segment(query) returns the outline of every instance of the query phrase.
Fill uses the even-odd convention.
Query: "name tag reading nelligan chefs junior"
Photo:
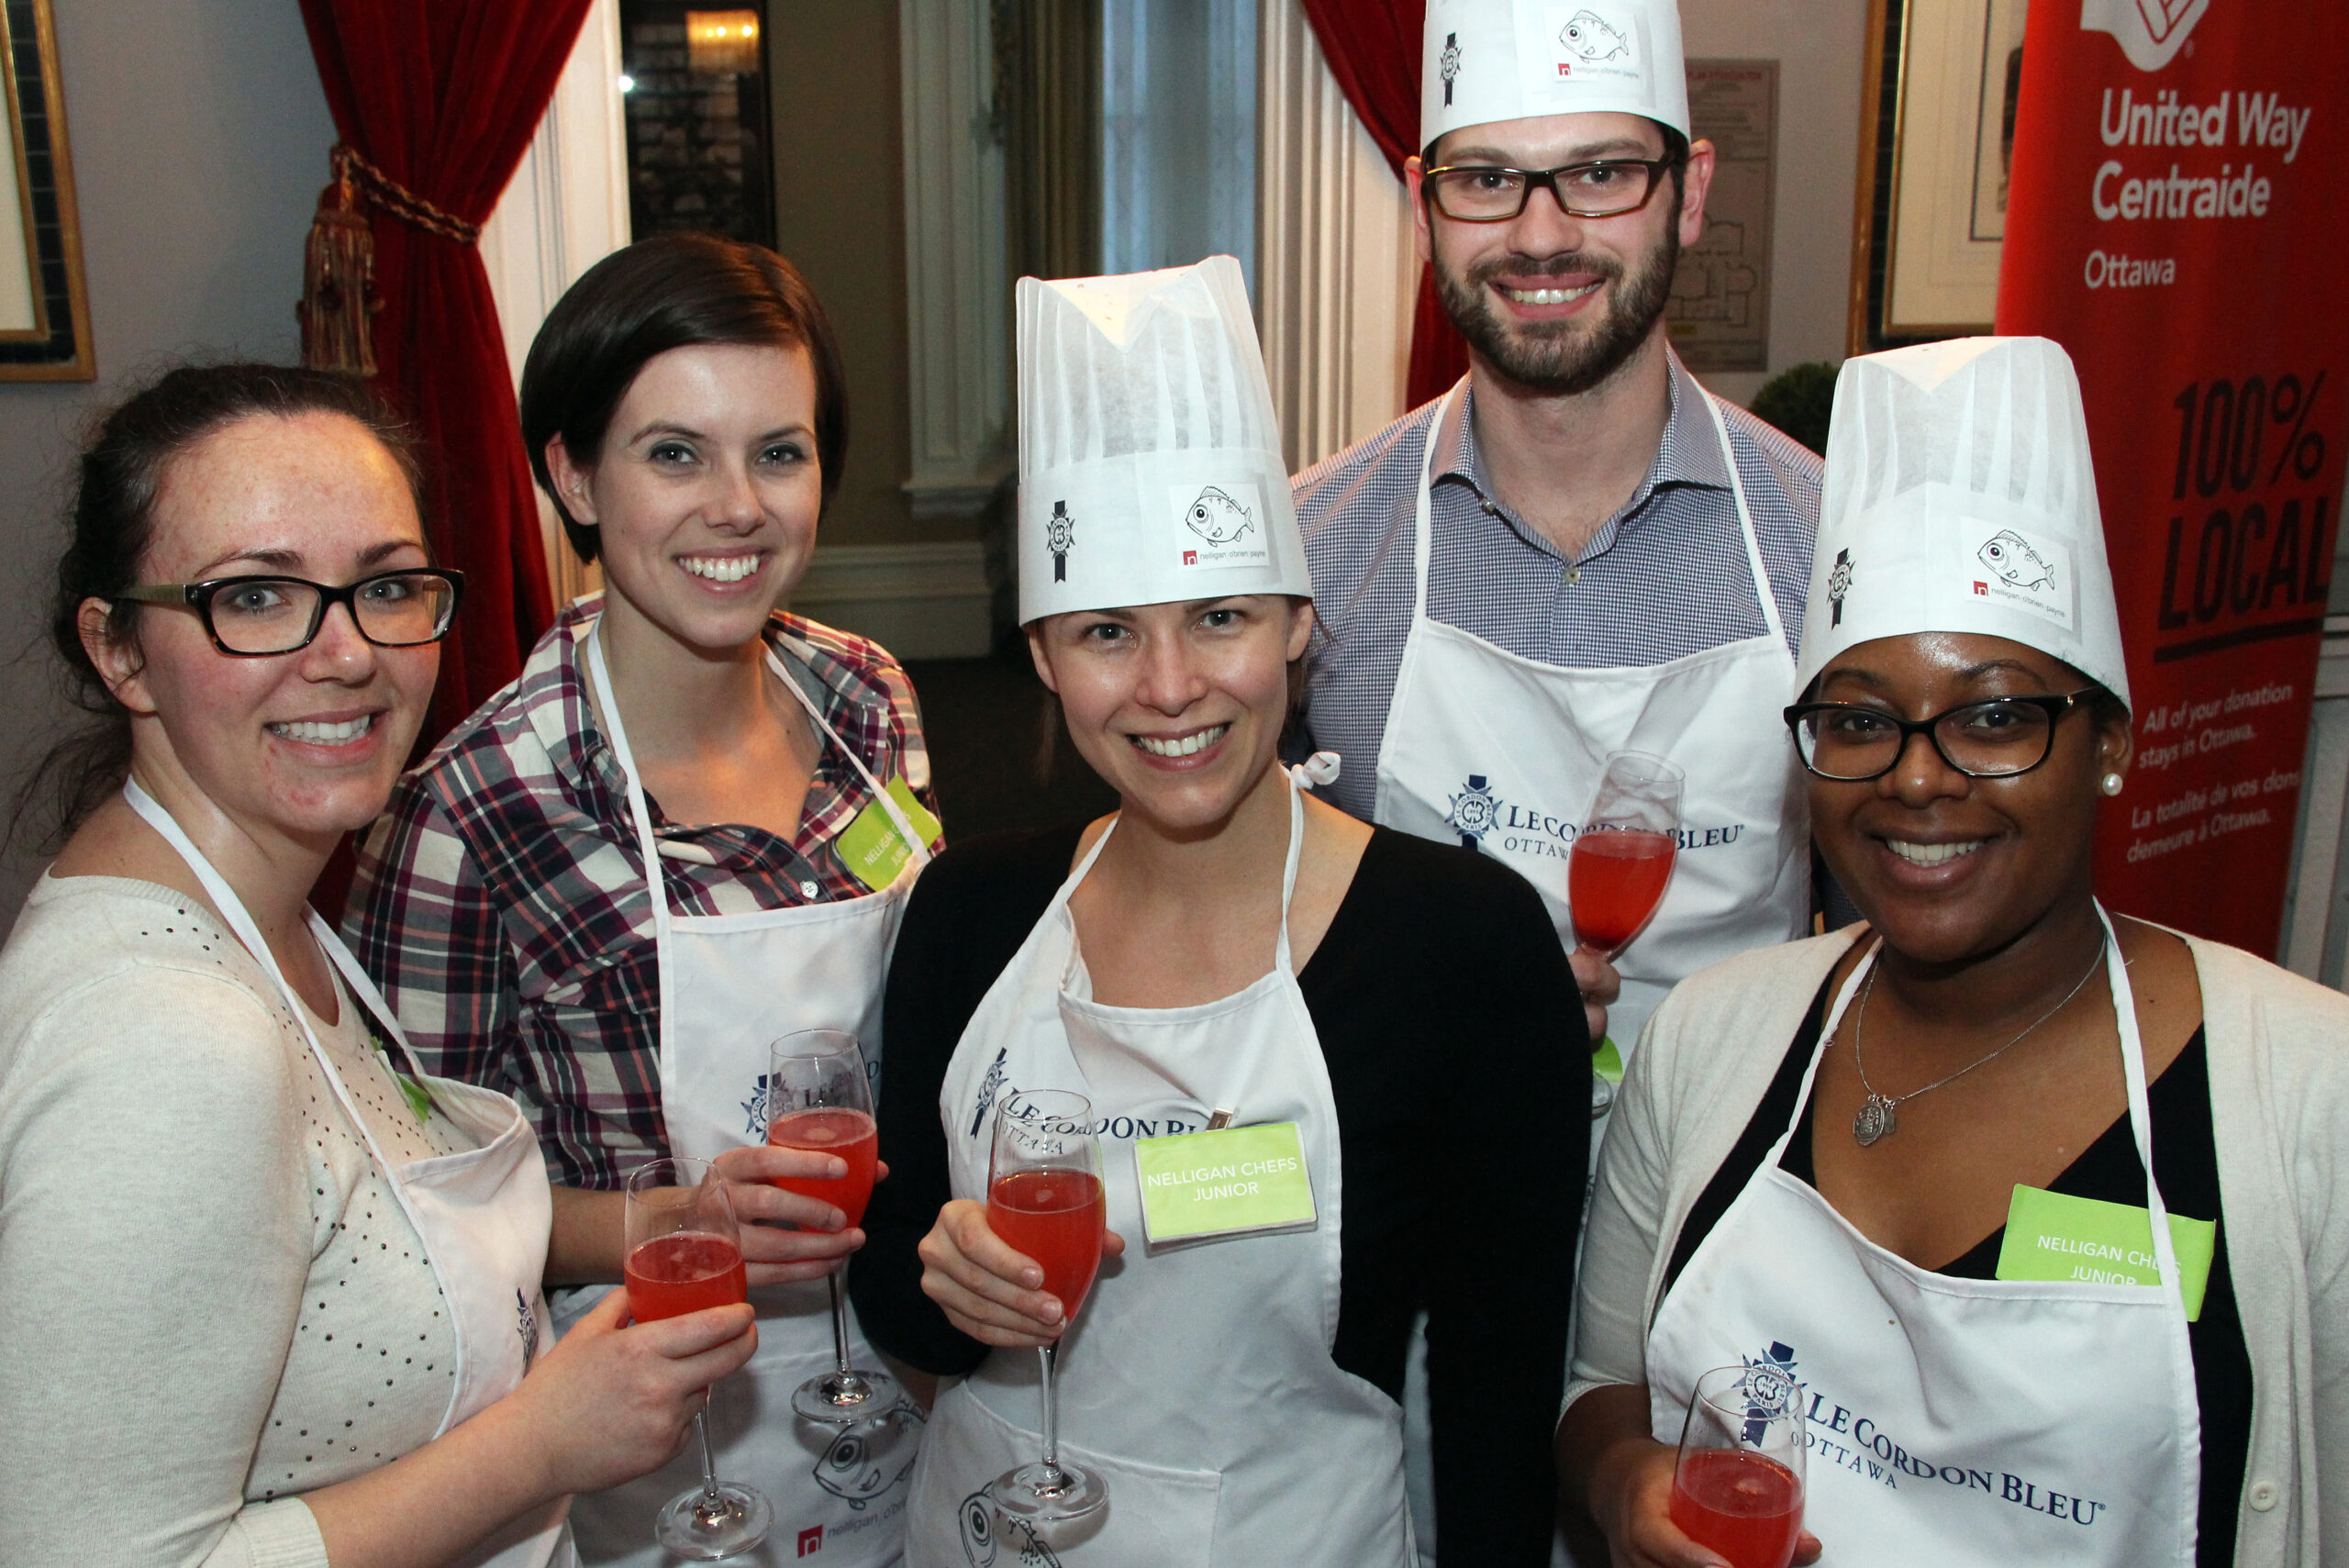
[[[1316,1210],[1297,1125],[1292,1121],[1136,1140],[1134,1149],[1146,1240],[1152,1244],[1310,1228],[1316,1223]]]

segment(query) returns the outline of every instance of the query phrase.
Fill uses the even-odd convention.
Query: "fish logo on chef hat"
[[[1032,1528],[1024,1522],[1009,1519],[997,1512],[984,1488],[964,1498],[959,1507],[960,1536],[969,1568],[1061,1568],[1060,1560],[1048,1546],[1037,1539]]]
[[[2055,585],[2054,567],[2015,531],[2005,528],[1982,544],[1976,558],[1994,573],[2016,588],[2030,591]]]
[[[1255,526],[1252,514],[1229,494],[1214,485],[1204,488],[1186,511],[1185,522],[1191,531],[1210,544],[1219,546],[1234,542]]]
[[[1569,52],[1582,60],[1594,64],[1626,57],[1630,51],[1629,41],[1624,34],[1590,9],[1578,10],[1566,23],[1560,32],[1560,41]]]

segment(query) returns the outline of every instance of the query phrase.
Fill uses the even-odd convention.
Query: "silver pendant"
[[[1864,1149],[1898,1130],[1894,1102],[1872,1092],[1854,1117],[1853,1131],[1856,1142]]]

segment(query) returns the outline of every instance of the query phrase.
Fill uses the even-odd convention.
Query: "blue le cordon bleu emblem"
[[[1497,824],[1500,799],[1489,789],[1487,776],[1472,774],[1467,777],[1465,790],[1451,796],[1446,822],[1460,833],[1462,845],[1472,850],[1479,849],[1483,836]]]
[[[1446,36],[1445,46],[1440,56],[1440,72],[1443,84],[1445,106],[1453,105],[1454,83],[1459,74],[1462,56],[1457,41],[1457,32],[1449,32]]]

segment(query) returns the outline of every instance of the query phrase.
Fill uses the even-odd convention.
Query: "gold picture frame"
[[[1863,105],[1849,298],[1848,350],[1854,354],[1990,330],[1994,314],[2026,0],[1879,0],[1870,14],[1867,52],[1869,93]]]
[[[5,91],[8,145],[0,150],[0,382],[94,380],[95,373],[80,233],[50,0],[0,0],[0,91]]]

